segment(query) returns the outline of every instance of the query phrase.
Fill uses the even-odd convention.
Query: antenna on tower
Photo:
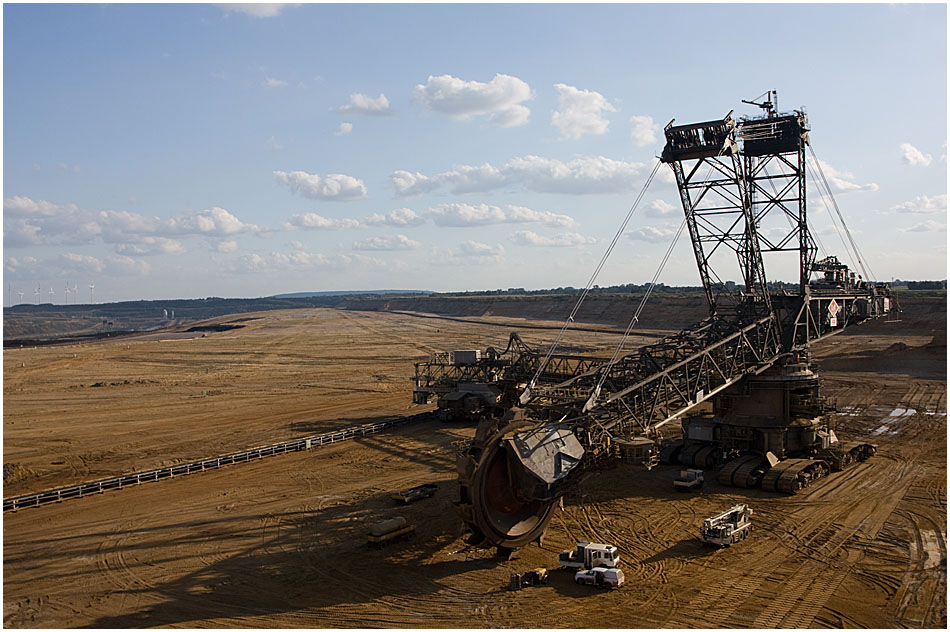
[[[770,90],[752,100],[740,100],[744,103],[756,106],[764,110],[769,118],[775,117],[778,110],[778,103],[777,90]],[[763,97],[767,98],[762,102],[756,102]]]

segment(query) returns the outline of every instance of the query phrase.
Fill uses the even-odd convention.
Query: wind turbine
[[[39,301],[40,289],[38,285],[37,287],[34,291],[34,296],[36,305],[40,304],[39,303]]]
[[[23,300],[24,292],[22,291],[18,291],[19,297],[19,303],[22,304]]]
[[[53,303],[54,291],[52,287],[51,287],[49,291],[50,298],[50,302],[51,304]]]
[[[93,302],[93,291],[95,287],[95,285],[93,284],[89,284],[90,300],[90,304],[94,303]]]
[[[75,298],[75,303],[79,303],[78,290],[78,285],[74,283],[72,290],[73,293]]]
[[[65,304],[69,305],[68,304],[70,289],[67,280],[65,287]]]

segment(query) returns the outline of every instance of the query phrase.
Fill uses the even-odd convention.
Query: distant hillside
[[[329,291],[307,292],[286,293],[275,295],[268,298],[275,298],[279,299],[286,298],[303,298],[318,297],[341,296],[366,295],[389,295],[393,294],[402,295],[428,295],[435,292],[424,290],[373,290],[369,291]]]
[[[440,294],[372,293],[316,295],[306,297],[238,299],[217,298],[140,301],[93,305],[20,305],[4,309],[3,328],[4,346],[39,344],[52,338],[82,336],[90,337],[152,330],[165,327],[178,327],[196,321],[223,316],[282,309],[329,308],[365,311],[409,311],[457,317],[502,317],[562,321],[568,316],[578,297],[577,291],[522,295],[508,293],[477,296],[463,296]],[[661,293],[652,297],[639,320],[639,327],[646,329],[678,330],[702,319],[707,313],[704,294],[697,290],[677,287],[676,292]],[[574,320],[579,323],[625,326],[642,298],[642,292],[590,295]],[[899,304],[904,308],[904,328],[909,326],[915,314],[935,311],[946,312],[946,290],[901,291]]]

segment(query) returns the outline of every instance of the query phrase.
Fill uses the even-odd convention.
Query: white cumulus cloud
[[[677,211],[677,207],[661,199],[655,199],[647,205],[646,215],[652,217],[659,217],[671,215]]]
[[[430,178],[418,172],[415,173],[403,170],[397,170],[390,175],[390,181],[398,197],[405,197],[422,194],[438,189],[442,184],[438,181]]]
[[[368,225],[410,226],[416,226],[425,222],[424,218],[420,216],[411,209],[407,208],[400,208],[392,211],[386,214],[374,213],[367,217],[363,222]]]
[[[274,78],[268,77],[264,79],[264,86],[270,88],[286,87],[288,84],[286,81]]]
[[[588,237],[573,232],[560,234],[548,237],[540,235],[532,231],[524,230],[513,233],[509,236],[510,241],[520,245],[546,247],[571,247],[596,243],[596,238]]]
[[[875,183],[859,184],[853,181],[855,177],[852,173],[842,170],[837,169],[823,160],[819,160],[821,171],[825,176],[833,192],[843,193],[861,191],[873,192],[878,190],[879,186]]]
[[[335,134],[337,136],[341,136],[346,135],[352,132],[353,128],[353,124],[348,122],[342,122],[339,127]]]
[[[947,227],[946,223],[942,223],[934,220],[928,220],[906,228],[900,229],[904,232],[945,232]]]
[[[420,242],[413,240],[401,234],[391,235],[373,237],[353,243],[353,250],[369,250],[384,251],[407,250],[413,250],[417,249],[421,246]]]
[[[347,218],[338,219],[334,218],[327,218],[316,213],[308,212],[309,213],[297,214],[292,215],[289,222],[285,225],[285,229],[290,230],[296,228],[320,230],[334,230],[360,228],[361,224],[358,220]]]
[[[894,206],[890,208],[890,212],[894,213],[917,214],[923,214],[946,213],[947,209],[947,194],[940,194],[933,196],[918,195],[913,199]]]
[[[677,232],[676,227],[662,226],[644,226],[644,227],[626,232],[627,237],[633,240],[651,243],[668,243]]]
[[[116,251],[122,255],[180,254],[185,250],[179,239],[202,236],[210,241],[243,233],[260,233],[262,229],[255,225],[244,222],[225,209],[216,207],[200,211],[180,214],[167,219],[148,217],[125,210],[106,210],[98,211],[82,209],[73,204],[59,205],[42,200],[36,201],[22,196],[4,199],[4,243],[8,247],[73,244],[86,245],[101,242],[115,245]]]
[[[585,135],[596,135],[603,134],[607,131],[609,123],[604,114],[617,111],[606,99],[603,95],[595,91],[585,90],[559,83],[554,86],[558,93],[558,110],[553,113],[551,122],[560,132],[562,138],[577,139]]]
[[[167,254],[181,254],[185,252],[183,245],[178,240],[161,237],[142,237],[137,242],[118,244],[116,247],[116,252],[123,255],[130,255],[137,256]]]
[[[385,95],[381,93],[378,97],[373,98],[361,93],[355,93],[350,95],[350,104],[341,106],[336,111],[347,114],[352,114],[376,116],[391,116],[393,113],[390,106],[390,102]]]
[[[902,157],[905,163],[911,166],[929,166],[932,161],[932,156],[929,154],[925,154],[909,143],[904,143],[900,145]]]
[[[363,199],[367,196],[367,190],[364,184],[360,179],[345,174],[329,174],[325,176],[298,171],[289,172],[279,171],[274,171],[275,180],[286,186],[294,193],[310,199],[344,201]]]
[[[61,254],[60,259],[70,268],[87,272],[101,273],[104,269],[103,261],[93,256],[70,253]]]
[[[429,209],[429,215],[437,226],[452,227],[475,226],[504,223],[506,218],[505,213],[500,207],[486,204],[474,205],[459,203],[450,203]]]
[[[277,17],[284,8],[291,6],[298,6],[298,3],[221,3],[217,5],[227,14],[233,12],[243,13],[252,17],[261,18]]]
[[[501,243],[494,246],[471,240],[467,240],[459,245],[458,249],[455,254],[460,257],[497,260],[503,256],[505,251]]]
[[[633,125],[631,131],[631,139],[637,147],[641,147],[657,143],[657,134],[661,127],[654,122],[651,116],[641,115],[635,115],[630,118],[630,121]]]
[[[464,203],[449,203],[430,208],[428,214],[437,226],[450,227],[480,226],[493,224],[530,223],[538,223],[554,227],[567,227],[573,225],[575,221],[571,217],[546,211],[537,211],[523,206],[509,205],[506,210],[498,206],[486,204],[473,205]]]
[[[489,122],[500,127],[514,127],[527,123],[531,111],[521,103],[532,98],[531,88],[527,83],[516,77],[497,73],[490,82],[466,81],[450,75],[429,76],[426,84],[418,84],[413,91],[414,101],[422,107],[461,120],[466,120],[479,115],[489,115]]]
[[[637,179],[645,163],[619,161],[601,156],[579,157],[566,162],[560,160],[529,155],[513,159],[499,167],[487,163],[476,166],[464,165],[430,177],[417,172],[397,171],[389,176],[398,197],[407,197],[446,188],[453,193],[482,193],[508,186],[513,186],[540,193],[592,194],[627,193],[633,192],[641,183]]]

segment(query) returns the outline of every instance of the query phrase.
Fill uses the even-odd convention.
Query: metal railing
[[[378,423],[352,427],[327,433],[254,448],[235,453],[207,458],[201,460],[107,478],[4,499],[2,504],[4,512],[56,502],[135,485],[216,469],[226,465],[248,462],[275,455],[308,450],[312,448],[373,434],[430,418],[432,414],[427,412]]]

